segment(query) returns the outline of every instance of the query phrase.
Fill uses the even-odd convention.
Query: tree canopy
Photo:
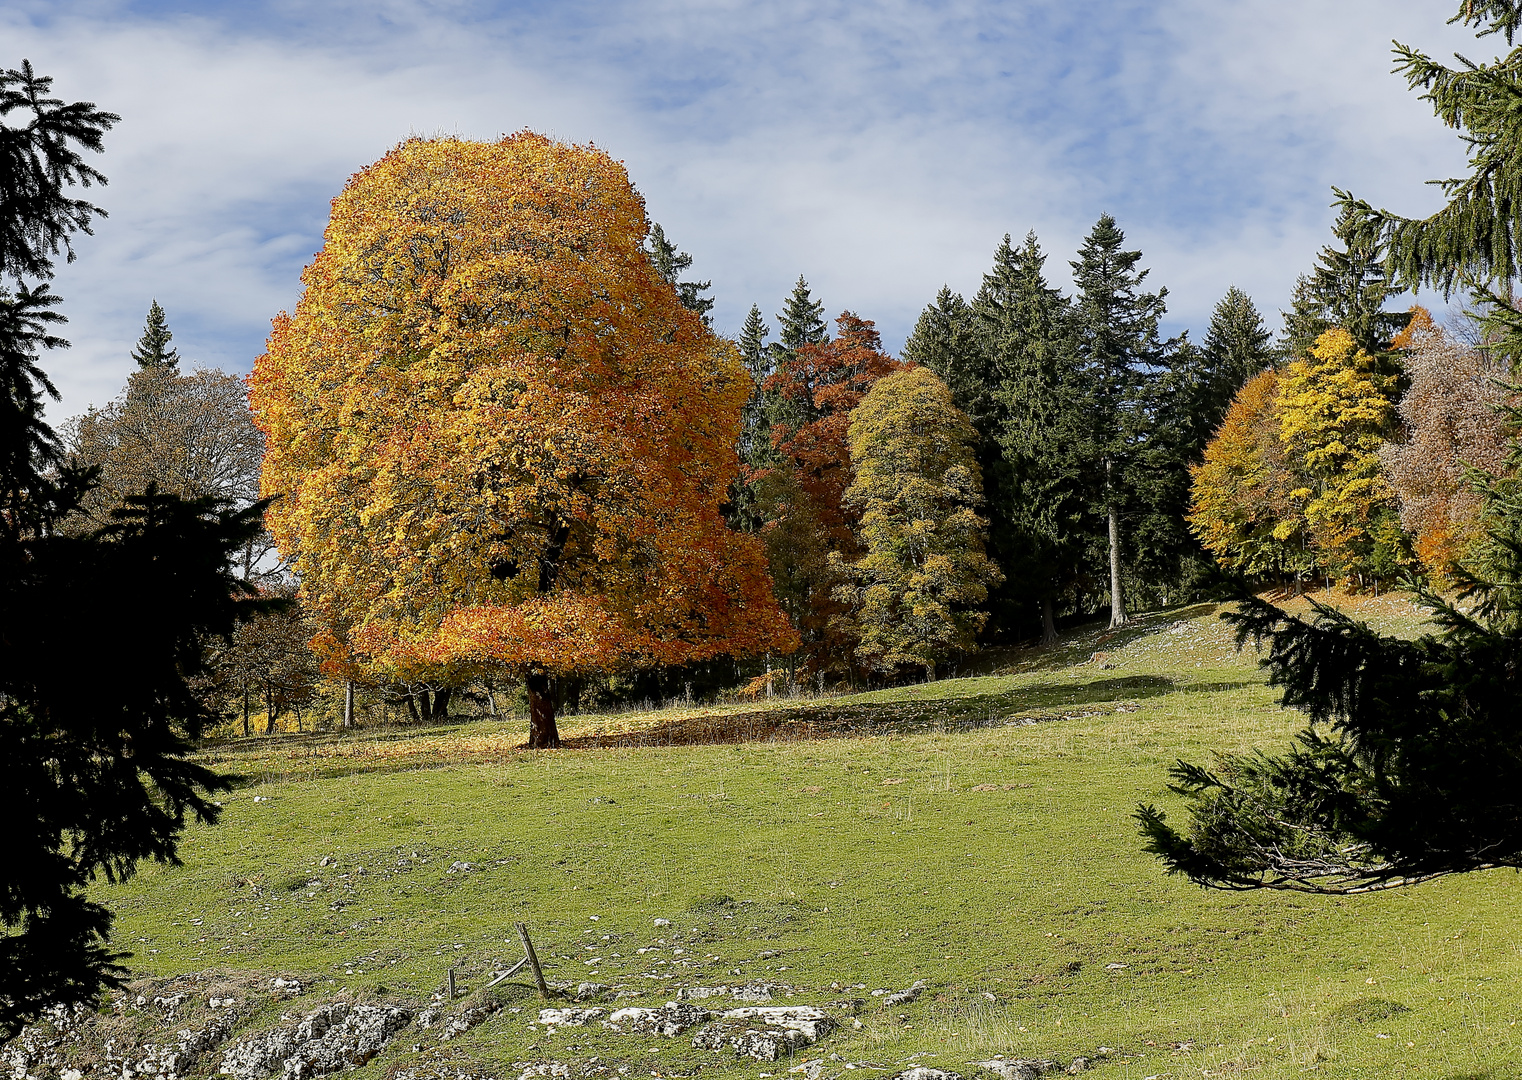
[[[916,365],[878,380],[850,415],[849,442],[855,476],[843,499],[859,515],[863,554],[847,566],[851,584],[845,585],[858,661],[879,672],[921,669],[933,678],[937,665],[976,648],[976,636],[986,619],[988,589],[1002,574],[985,553],[986,521],[975,512],[982,499],[980,470],[974,455],[978,433],[953,402],[950,389],[928,369]]]
[[[303,276],[305,291],[294,313],[278,317],[251,379],[251,398],[268,442],[262,490],[278,498],[269,518],[280,549],[294,560],[329,669],[397,673],[453,665],[497,665],[524,677],[531,695],[531,746],[555,746],[554,680],[565,675],[789,647],[793,638],[773,599],[760,543],[727,527],[720,511],[738,465],[735,448],[751,382],[731,344],[714,336],[654,265],[646,249],[644,208],[622,168],[604,153],[523,132],[492,143],[411,139],[353,177],[335,202],[323,249]]]

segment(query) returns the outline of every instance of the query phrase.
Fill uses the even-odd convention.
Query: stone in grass
[[[682,1002],[672,1001],[658,1008],[629,1007],[615,1011],[605,1024],[614,1030],[657,1035],[669,1038],[678,1035],[692,1027],[711,1018],[712,1012]]]
[[[446,1020],[440,1034],[440,1042],[447,1042],[479,1025],[492,1016],[501,1008],[494,1001],[464,1008],[456,1015]]]
[[[292,1028],[275,1029],[233,1046],[224,1055],[219,1071],[238,1080],[261,1080],[277,1073],[285,1080],[305,1080],[367,1063],[397,1031],[411,1023],[412,1013],[405,1008],[334,1003],[313,1011]]]
[[[924,980],[918,980],[905,990],[886,996],[883,1001],[884,1007],[891,1007],[912,1002],[918,998],[927,985]]]
[[[952,1071],[942,1070],[926,1066],[914,1066],[898,1074],[892,1080],[963,1080],[960,1074]]]
[[[1060,1071],[1061,1067],[1057,1061],[1046,1059],[1010,1059],[996,1058],[988,1061],[974,1062],[978,1067],[998,1075],[1004,1080],[1034,1080],[1044,1074]],[[1087,1068],[1087,1059],[1076,1059],[1085,1061]]]
[[[591,982],[582,982],[577,985],[575,992],[575,998],[579,1001],[594,1001],[612,993],[613,988],[606,984]]]
[[[695,1048],[716,1051],[731,1049],[738,1057],[748,1057],[762,1061],[775,1061],[791,1054],[812,1041],[803,1031],[792,1028],[771,1027],[761,1028],[738,1021],[728,1020],[704,1026],[693,1035],[692,1044]]]
[[[736,1008],[723,1014],[718,1020],[695,1033],[692,1042],[695,1048],[713,1050],[731,1049],[739,1056],[764,1061],[775,1061],[813,1043],[833,1030],[835,1022],[821,1010],[806,1006]]]
[[[581,1009],[577,1008],[551,1008],[541,1009],[538,1014],[538,1022],[550,1027],[565,1026],[583,1026],[589,1022],[600,1019],[606,1015],[606,1009],[594,1008]]]
[[[758,1022],[768,1025],[796,1030],[804,1034],[810,1044],[829,1034],[834,1029],[835,1023],[823,1010],[809,1006],[772,1006],[740,1008],[727,1011],[721,1015],[723,1020]]]

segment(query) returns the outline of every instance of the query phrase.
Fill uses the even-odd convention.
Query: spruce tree
[[[775,395],[764,387],[773,369],[772,359],[766,343],[769,331],[758,306],[752,304],[736,342],[743,362],[753,381],[753,389],[743,411],[738,450],[742,471],[731,486],[729,520],[732,527],[752,532],[763,524],[757,505],[756,483],[764,472],[775,465],[777,458],[771,439],[771,415],[776,406]]]
[[[1214,309],[1202,348],[1203,373],[1195,411],[1196,426],[1208,437],[1220,423],[1237,391],[1261,371],[1272,365],[1274,357],[1270,335],[1255,304],[1249,295],[1232,285]]]
[[[930,368],[950,389],[957,408],[976,423],[986,422],[992,410],[997,383],[989,368],[989,361],[976,332],[974,313],[962,296],[943,286],[939,291],[934,302],[923,310],[901,352],[903,360]]]
[[[164,367],[176,368],[180,359],[177,351],[170,346],[172,334],[168,327],[165,312],[155,299],[152,303],[148,314],[144,331],[130,357],[143,369]]]
[[[1186,800],[1190,823],[1179,831],[1153,806],[1137,811],[1147,845],[1173,871],[1209,887],[1349,894],[1373,891],[1490,867],[1522,867],[1522,743],[1516,722],[1522,693],[1522,502],[1515,477],[1522,471],[1522,442],[1514,442],[1503,477],[1477,476],[1493,547],[1487,565],[1462,569],[1455,602],[1417,588],[1438,629],[1413,640],[1383,635],[1339,611],[1317,604],[1312,619],[1300,619],[1256,597],[1244,596],[1235,614],[1239,641],[1267,642],[1270,682],[1283,688],[1282,704],[1306,711],[1310,724],[1290,753],[1224,756],[1213,769],[1181,762],[1173,771],[1172,791]],[[1429,218],[1405,219],[1343,196],[1361,226],[1389,243],[1397,282],[1404,285],[1475,286],[1501,310],[1512,310],[1500,289],[1516,273],[1514,240],[1522,216],[1522,116],[1514,109],[1522,79],[1522,49],[1495,63],[1452,71],[1401,45],[1396,51],[1411,87],[1425,90],[1439,116],[1463,133],[1470,146],[1470,174],[1441,184],[1449,202]],[[1512,39],[1522,16],[1517,0],[1465,1],[1454,19]],[[1512,409],[1507,424],[1522,430],[1522,416]]]
[[[1085,439],[1074,398],[1079,386],[1076,348],[1069,305],[1058,290],[1049,286],[1044,275],[1045,256],[1033,231],[1016,250],[1005,237],[974,304],[981,339],[997,374],[998,427],[995,436],[1001,451],[1000,496],[1007,518],[1007,532],[995,551],[1002,559],[1007,578],[999,596],[1024,596],[1039,610],[1042,642],[1050,646],[1056,639],[1054,606],[1058,595],[1076,576],[1083,516],[1079,464]]]
[[[1318,337],[1332,326],[1321,301],[1315,293],[1310,275],[1302,274],[1297,277],[1292,293],[1290,310],[1281,312],[1282,326],[1275,348],[1276,359],[1280,364],[1292,362],[1307,355]]]
[[[661,225],[655,222],[651,227],[648,250],[652,261],[661,275],[676,291],[683,307],[699,315],[706,327],[711,325],[709,313],[715,303],[714,299],[701,295],[712,287],[712,281],[680,281],[681,274],[692,266],[693,256],[677,249],[676,245],[667,238]]]
[[[812,298],[810,287],[801,274],[785,303],[783,312],[776,316],[778,323],[778,341],[770,346],[774,361],[779,353],[792,354],[805,345],[825,343],[829,337],[824,315],[823,303]]]
[[[100,151],[104,134],[119,118],[86,102],[67,104],[49,95],[51,81],[23,62],[20,70],[0,71],[0,591],[0,815],[8,825],[6,857],[0,864],[0,1043],[53,1005],[93,1005],[103,987],[119,985],[126,974],[108,940],[113,913],[88,891],[92,880],[129,878],[142,859],[176,863],[178,839],[188,820],[215,821],[218,809],[208,796],[226,783],[186,756],[209,711],[192,682],[202,673],[206,642],[232,631],[244,590],[230,573],[230,556],[257,530],[264,504],[233,514],[209,500],[189,502],[153,491],[130,497],[106,527],[80,535],[57,527],[89,488],[91,474],[62,459],[57,438],[42,418],[41,399],[56,394],[38,362],[39,351],[67,344],[47,331],[62,319],[44,283],[61,249],[72,259],[71,235],[88,231],[97,207],[64,194],[66,187],[106,181],[80,158],[80,150]],[[93,677],[82,693],[80,657],[89,657]]]
[[[805,279],[801,274],[778,316],[778,340],[766,346],[772,370],[793,369],[800,350],[812,345],[821,345],[829,340],[822,301],[815,300]],[[796,429],[818,420],[822,414],[813,410],[811,394],[777,397],[771,421]]]
[[[1097,221],[1072,264],[1077,293],[1073,314],[1083,378],[1081,404],[1088,427],[1094,500],[1107,525],[1112,628],[1128,621],[1123,588],[1121,518],[1127,499],[1127,476],[1137,439],[1145,423],[1144,392],[1165,357],[1158,326],[1165,311],[1166,289],[1151,294],[1140,291],[1148,272],[1137,268],[1143,253],[1123,250],[1125,238],[1112,216],[1105,214]]]

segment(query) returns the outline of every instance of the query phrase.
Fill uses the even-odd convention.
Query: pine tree
[[[1235,395],[1248,381],[1273,364],[1274,357],[1270,335],[1254,302],[1244,291],[1233,285],[1215,307],[1203,344],[1204,375],[1195,412],[1195,419],[1207,438],[1221,422]]]
[[[1122,541],[1120,519],[1127,498],[1126,475],[1145,417],[1143,407],[1144,384],[1162,362],[1164,349],[1158,335],[1159,322],[1165,311],[1166,288],[1154,294],[1140,291],[1148,271],[1136,269],[1142,252],[1123,250],[1125,236],[1108,213],[1095,224],[1072,265],[1078,293],[1073,312],[1084,381],[1082,407],[1089,426],[1095,503],[1107,522],[1112,627],[1128,621],[1122,581]]]
[[[710,311],[715,303],[714,299],[701,295],[712,287],[712,281],[680,281],[681,274],[692,266],[693,256],[678,250],[675,244],[667,238],[661,225],[656,223],[651,226],[649,238],[649,254],[659,273],[676,290],[682,306],[700,316],[705,326],[711,326]]]
[[[1076,577],[1083,517],[1080,464],[1086,439],[1074,397],[1080,386],[1070,307],[1059,291],[1049,286],[1044,275],[1045,257],[1033,231],[1016,250],[1005,237],[975,302],[980,335],[998,373],[999,426],[995,436],[1001,451],[1000,496],[1008,517],[1008,536],[997,538],[995,549],[1008,576],[1000,595],[1023,593],[1039,609],[1043,644],[1052,645],[1056,639],[1054,607],[1057,594]]]
[[[164,367],[177,368],[179,358],[178,351],[169,346],[173,336],[168,327],[165,312],[155,299],[152,303],[148,314],[144,331],[130,357],[143,369]]]
[[[1282,327],[1275,348],[1276,358],[1279,363],[1288,363],[1305,356],[1313,346],[1316,339],[1333,325],[1324,312],[1324,307],[1314,291],[1311,276],[1302,274],[1297,277],[1288,311],[1281,311]]]
[[[1483,575],[1460,570],[1462,590],[1454,603],[1421,588],[1417,592],[1439,631],[1413,640],[1382,635],[1342,613],[1317,604],[1314,618],[1304,621],[1256,597],[1244,596],[1232,616],[1240,641],[1267,642],[1270,683],[1283,688],[1282,704],[1306,711],[1310,724],[1290,753],[1225,756],[1213,770],[1180,762],[1170,788],[1188,801],[1189,826],[1179,832],[1155,806],[1141,806],[1137,815],[1148,846],[1170,870],[1207,886],[1231,889],[1267,888],[1322,893],[1363,893],[1490,867],[1522,867],[1522,746],[1516,722],[1522,687],[1522,502],[1515,477],[1522,468],[1522,442],[1514,441],[1502,478],[1478,476],[1494,553]],[[1442,119],[1464,132],[1470,148],[1470,174],[1441,184],[1449,202],[1437,213],[1420,220],[1400,218],[1339,193],[1364,228],[1389,243],[1397,281],[1406,286],[1472,284],[1486,291],[1497,313],[1514,309],[1496,287],[1516,274],[1514,238],[1522,221],[1522,117],[1514,108],[1522,82],[1522,49],[1493,65],[1469,65],[1456,72],[1400,45],[1396,50],[1412,89],[1422,88]],[[1509,44],[1522,19],[1518,0],[1465,0],[1454,20],[1505,34]],[[1522,415],[1507,409],[1509,425],[1522,425]]]

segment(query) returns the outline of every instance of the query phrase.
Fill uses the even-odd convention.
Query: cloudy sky
[[[1067,261],[1098,214],[1112,212],[1170,296],[1172,328],[1201,334],[1215,300],[1233,283],[1250,291],[1275,328],[1293,282],[1328,238],[1332,184],[1409,215],[1431,211],[1437,194],[1421,182],[1462,168],[1461,147],[1390,70],[1390,39],[1479,58],[1495,49],[1445,22],[1454,0],[629,0],[290,2],[283,0],[6,0],[0,7],[0,66],[29,58],[66,100],[88,99],[123,116],[99,165],[112,181],[97,197],[110,213],[55,284],[66,299],[74,348],[48,362],[66,399],[50,413],[57,420],[117,394],[151,298],[165,306],[182,356],[193,362],[246,372],[261,348],[271,315],[296,303],[299,272],[320,245],[329,203],[349,175],[412,133],[488,138],[525,127],[604,148],[625,163],[656,219],[714,283],[716,327],[732,333],[753,301],[770,317],[801,273],[832,313],[848,308],[876,320],[895,351],[939,286],[973,292],[1001,235],[1036,229],[1064,286]]]

